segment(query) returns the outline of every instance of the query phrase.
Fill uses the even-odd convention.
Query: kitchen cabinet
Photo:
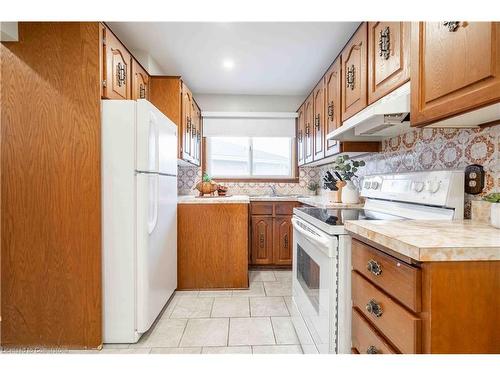
[[[297,117],[297,128],[296,132],[297,146],[297,162],[298,166],[303,165],[305,161],[304,157],[305,133],[304,108],[304,104],[297,111],[298,116]]]
[[[178,157],[183,160],[192,164],[199,166],[201,161],[202,135],[203,122],[202,122],[201,111],[194,98],[190,90],[180,77],[158,76],[152,76],[150,79],[150,101],[178,126]]]
[[[491,22],[445,21],[447,22],[412,22],[411,41],[411,122],[412,126],[421,126],[500,101],[500,22]]]
[[[341,70],[340,57],[338,57],[326,73],[324,77],[324,85],[325,99],[324,103],[325,125],[325,132],[326,134],[330,133],[341,126],[341,75]],[[339,152],[340,142],[336,140],[326,140],[325,136],[325,156],[333,155]]]
[[[367,22],[361,24],[358,29],[344,48],[341,54],[342,76],[342,121],[346,120],[367,106]]]
[[[104,58],[102,84],[102,97],[106,99],[131,99],[131,55],[123,45],[108,28],[104,27],[102,34],[102,45]]]
[[[325,123],[324,112],[324,82],[322,79],[317,85],[313,91],[313,110],[314,114],[313,125],[313,160],[319,160],[323,158],[325,154],[324,151],[325,129],[324,127]]]
[[[314,124],[314,116],[313,93],[311,93],[304,103],[304,119],[305,123],[304,128],[304,162],[307,163],[314,161],[314,148],[313,131],[312,127]]]
[[[475,261],[417,262],[379,245],[375,244],[355,234],[352,243],[352,297],[353,305],[352,336],[353,352],[373,354],[394,353],[457,354],[486,353],[500,353],[500,327],[498,323],[498,311],[500,307],[497,290],[491,285],[497,285],[500,272],[500,261]]]
[[[368,104],[371,104],[386,95],[406,82],[410,79],[410,36],[411,24],[408,22],[368,22]]]
[[[251,202],[250,207],[250,212],[251,216],[250,223],[251,240],[250,251],[250,261],[252,266],[256,266],[281,267],[290,268],[292,264],[293,244],[293,230],[291,220],[293,213],[293,208],[302,205],[297,202],[270,201],[264,202]]]
[[[149,99],[149,76],[139,63],[134,59],[132,59],[132,100],[141,99]]]

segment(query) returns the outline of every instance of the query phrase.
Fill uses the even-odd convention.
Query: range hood
[[[343,122],[342,126],[327,135],[327,138],[342,141],[377,141],[385,138],[395,136],[407,132],[410,128],[409,114],[410,112],[410,82],[408,82],[392,92],[364,109],[347,120]]]

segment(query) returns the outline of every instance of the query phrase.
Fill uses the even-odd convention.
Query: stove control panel
[[[364,177],[361,186],[361,195],[367,198],[373,198],[413,203],[446,207],[452,207],[461,206],[463,210],[464,194],[464,171],[422,171],[417,172],[371,175]]]

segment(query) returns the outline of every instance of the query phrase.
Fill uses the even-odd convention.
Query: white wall
[[[140,50],[130,50],[135,58],[146,70],[150,75],[166,75],[165,71],[160,66],[151,56],[151,55],[144,51]]]
[[[304,101],[305,97],[301,96],[250,95],[201,94],[194,93],[195,99],[202,111],[233,112],[294,112],[299,108],[300,104]]]

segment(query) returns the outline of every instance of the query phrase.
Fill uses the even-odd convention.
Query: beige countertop
[[[192,195],[182,195],[178,197],[178,204],[248,204],[250,201],[249,196],[245,195],[235,195],[224,197],[215,196],[211,197],[200,197]]]
[[[347,221],[344,225],[346,230],[377,243],[403,255],[418,261],[463,261],[500,260],[500,230],[486,224],[468,220],[447,221],[441,220],[368,221]]]

